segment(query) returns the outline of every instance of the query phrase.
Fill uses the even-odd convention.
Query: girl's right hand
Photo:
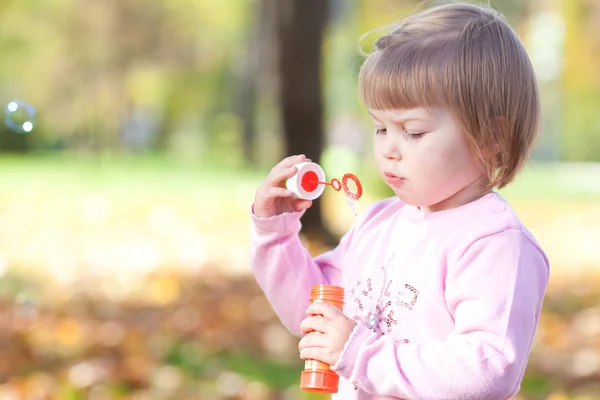
[[[292,193],[285,188],[285,181],[295,175],[297,171],[295,164],[311,161],[303,155],[298,155],[286,158],[277,164],[258,188],[255,195],[253,211],[256,216],[262,218],[267,218],[284,213],[301,211],[309,208],[312,204],[312,200],[305,200],[294,198]]]

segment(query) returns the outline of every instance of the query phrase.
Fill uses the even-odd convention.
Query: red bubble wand
[[[363,189],[360,180],[353,174],[347,173],[342,176],[341,181],[335,177],[329,182],[319,181],[317,173],[308,170],[302,177],[301,182],[301,186],[305,191],[310,192],[316,190],[319,184],[330,186],[336,191],[343,189],[347,200],[355,215],[356,215],[355,202],[363,195]],[[356,189],[352,190],[349,186],[350,182],[354,183]]]

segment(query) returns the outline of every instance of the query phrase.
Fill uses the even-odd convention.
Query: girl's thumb
[[[312,205],[312,201],[310,200],[296,200],[293,205],[293,206],[296,211],[300,211],[304,210],[308,208]]]

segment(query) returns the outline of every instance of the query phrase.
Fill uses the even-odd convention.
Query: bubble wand
[[[336,191],[344,190],[346,199],[355,216],[357,216],[355,206],[355,202],[362,196],[363,190],[360,180],[353,174],[347,173],[342,176],[341,180],[334,178],[327,182],[323,169],[318,164],[311,162],[306,162],[294,165],[298,171],[294,176],[286,180],[286,188],[292,192],[296,198],[309,200],[313,200],[321,196],[325,188],[329,186]],[[354,183],[355,189],[351,189],[349,184]]]

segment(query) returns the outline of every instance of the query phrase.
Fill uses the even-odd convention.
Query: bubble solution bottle
[[[301,375],[301,389],[307,391],[325,393],[337,393],[338,389],[339,377],[335,372],[331,370],[329,365],[315,360],[305,360],[305,368]],[[314,285],[311,291],[311,303],[318,302],[322,302],[331,304],[342,310],[344,302],[344,290],[342,287],[330,285]],[[317,332],[312,332],[308,334],[320,334]]]

